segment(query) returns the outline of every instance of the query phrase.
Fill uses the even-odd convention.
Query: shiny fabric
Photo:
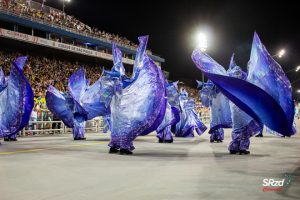
[[[259,124],[254,121],[251,117],[244,112],[232,102],[230,102],[231,115],[233,127],[232,125],[232,140],[229,146],[229,150],[232,151],[238,151],[245,150],[249,149],[250,141],[250,137],[259,132],[260,128]],[[232,56],[229,69],[227,73],[231,77],[239,79],[244,80],[246,79],[246,75],[241,69],[241,68],[236,65]],[[226,70],[222,67],[224,69],[220,69],[220,71],[224,71]]]
[[[166,110],[164,118],[162,122],[157,129],[157,137],[160,141],[165,142],[173,142],[173,135],[171,131],[171,127],[172,125],[176,125],[180,120],[180,115],[179,110],[175,107],[171,107],[171,106],[168,102],[167,105]]]
[[[254,120],[248,115],[234,104],[230,101],[230,107],[232,115],[233,124],[232,131],[232,141],[229,146],[229,150],[234,151],[238,151],[245,150],[249,149],[250,141],[250,137],[260,132],[262,128],[262,125],[261,125]],[[247,76],[245,72],[243,72],[241,68],[235,64],[234,60],[232,55],[230,66],[230,67],[227,73],[231,77],[240,78],[238,79],[246,80]]]
[[[74,103],[72,99],[65,94],[61,92],[54,87],[50,85],[47,89],[46,97],[46,101],[48,109],[61,120],[62,120],[67,127],[72,128],[74,127],[74,118],[73,111]]]
[[[248,64],[248,71],[249,71],[247,79],[248,82],[252,83],[262,89],[270,95],[278,103],[285,113],[286,119],[286,123],[290,126],[288,127],[293,127],[294,117],[294,107],[295,107],[292,96],[292,87],[290,82],[281,67],[268,52],[264,45],[262,43],[256,32],[254,35],[251,52],[250,60]],[[289,128],[292,129],[291,135],[297,131],[293,128]]]
[[[167,83],[165,84],[166,88],[166,93],[168,100],[167,106],[166,109],[162,123],[160,124],[156,130],[157,134],[157,138],[158,138],[160,142],[173,142],[173,136],[171,130],[171,126],[175,125],[179,122],[180,118],[180,114],[178,108],[174,107],[172,107],[170,103],[172,103],[174,106],[174,96],[178,96],[177,87],[178,82],[174,82],[172,83]]]
[[[212,142],[214,141],[219,142],[224,140],[224,130],[223,128],[219,128],[217,129],[216,129],[212,132],[210,132],[210,141]]]
[[[156,123],[158,118],[160,118],[162,108],[166,106],[166,100],[164,91],[164,79],[163,74],[161,71],[149,57],[145,56],[144,65],[140,71],[138,76],[135,81],[113,97],[111,105],[111,140],[109,146],[118,149],[125,149],[130,151],[134,150],[133,141],[135,138],[151,128]],[[158,126],[161,122],[162,118],[158,124]]]
[[[139,45],[135,59],[134,65],[132,78],[132,82],[134,81],[138,78],[139,74],[139,73],[142,69],[144,66],[145,62],[144,58],[145,59],[147,49],[147,45],[149,36],[143,36],[138,38],[139,44]]]
[[[230,101],[230,106],[231,110],[233,123],[232,132],[232,140],[230,144],[228,149],[231,151],[236,151],[245,150],[249,149],[250,141],[250,137],[251,137],[260,132],[261,128],[261,126],[254,120],[234,104]]]
[[[120,76],[126,76],[125,71],[125,69],[122,62],[122,52],[117,47],[115,43],[113,43],[112,49],[113,57],[113,61],[114,65],[112,69],[112,71],[116,71],[120,73]]]
[[[180,120],[179,100],[178,85],[178,80],[177,82],[167,83],[166,86],[166,92],[168,100],[168,102],[166,110],[164,119],[162,123],[158,128],[156,131],[157,131],[157,138],[158,138],[160,142],[167,143],[173,142],[173,134],[172,127],[176,127],[176,125]]]
[[[266,127],[266,133],[272,134],[272,135],[280,137],[281,137],[285,136],[281,134],[270,129],[271,128]],[[293,126],[294,134],[297,133],[297,127],[295,122],[294,120]]]
[[[125,88],[130,85],[135,81],[136,81],[139,75],[139,73],[144,66],[144,58],[146,55],[147,45],[149,36],[142,36],[138,38],[139,42],[139,46],[135,57],[134,67],[133,68],[133,73],[131,78],[127,78],[127,77],[122,78],[122,87]]]
[[[85,77],[84,69],[82,68],[72,74],[68,81],[68,85],[69,93],[63,93],[59,91],[51,85],[48,88],[46,95],[47,106],[50,111],[63,121],[66,126],[73,129],[72,131],[74,139],[80,139],[84,138],[85,130],[85,121],[93,119],[95,117],[108,115],[110,111],[109,107],[111,99],[114,93],[115,84],[114,80],[109,79],[105,76],[101,76],[99,80],[94,83],[93,85],[89,86],[89,81]]]
[[[103,125],[104,123],[103,128],[103,133],[108,133],[108,130],[109,132],[111,128],[109,127],[111,127],[110,123],[111,125],[110,118],[111,117],[107,116],[103,118]]]
[[[168,83],[166,86],[166,91],[169,104],[173,107],[177,107],[175,108],[180,109],[179,100],[178,84],[178,80],[177,82]]]
[[[232,124],[231,113],[228,99],[223,95],[211,81],[209,81],[205,83],[200,83],[198,80],[198,85],[202,85],[202,89],[200,91],[200,97],[202,104],[206,107],[210,107],[210,127],[209,134],[211,134],[211,141],[216,141],[223,140],[224,138],[224,132],[223,128],[231,128]]]
[[[229,146],[229,151],[237,151],[247,150],[249,149],[250,141],[250,137],[251,137],[259,132],[261,128],[259,124],[252,118],[233,103],[231,102],[230,101],[230,106],[232,122],[232,140]],[[247,74],[239,67],[238,67],[234,61],[234,54],[231,58],[229,69],[227,72],[230,77],[232,77],[243,80],[246,80],[247,76]]]
[[[28,124],[32,109],[33,109],[34,103],[33,91],[32,90],[29,83],[25,77],[22,70],[28,57],[18,57],[13,63],[11,69],[10,74],[7,80],[5,78],[3,72],[0,78],[3,87],[0,93],[0,116],[1,114],[0,123],[0,137],[11,137],[15,138],[16,134],[21,130]]]
[[[280,101],[272,96],[270,92],[266,91],[254,84],[242,79],[227,76],[225,69],[210,57],[199,49],[195,49],[192,55],[192,58],[197,67],[217,86],[226,97],[256,121],[267,126],[278,133],[289,136],[294,133],[293,127],[290,118],[289,113],[293,113],[293,112],[289,105],[291,100],[288,93],[285,100],[280,100]],[[278,67],[281,67],[277,64],[274,64],[272,59],[264,48],[260,48],[262,44],[257,44],[260,51],[256,51],[259,56],[260,61],[264,60],[264,62],[256,62],[256,56],[252,56],[252,62],[250,58],[249,70],[249,81],[253,79],[251,74],[257,74],[258,78],[260,73],[263,71],[259,70],[254,70],[250,69],[255,65],[259,68],[259,66],[265,65],[265,62],[273,63],[272,66],[277,70],[271,70],[267,72],[271,74],[267,77],[274,80],[280,78],[275,74],[279,72]],[[274,87],[269,89],[284,95],[283,90],[279,89],[280,93],[276,88],[284,88],[287,81],[285,77],[283,81],[278,81]],[[274,81],[267,80],[267,83],[272,82],[274,85]],[[285,75],[281,73],[282,79]],[[257,43],[255,38],[253,43]],[[256,49],[256,44],[253,45]]]
[[[172,125],[168,126],[165,128],[157,132],[157,137],[161,142],[166,143],[172,143],[173,141],[173,133],[171,131],[171,126]]]
[[[75,121],[75,124],[72,130],[73,137],[77,139],[81,138],[85,138],[85,130],[86,122],[84,121],[81,122]]]
[[[147,134],[152,130],[156,130],[163,120],[167,104],[167,99],[165,96],[165,85],[165,81],[163,73],[145,53],[148,36],[140,37],[139,38],[140,45],[139,46],[134,67],[134,74],[130,81],[127,80],[126,87],[122,86],[124,82],[120,83],[122,87],[118,87],[112,99],[110,107],[111,111],[111,138],[109,146],[116,149],[124,149],[130,151],[134,150],[133,141],[138,136]]]
[[[0,92],[4,90],[6,88],[7,84],[6,79],[5,81],[5,76],[3,71],[1,67],[0,72]]]
[[[198,135],[199,135],[203,134],[206,130],[207,128],[200,120],[198,115],[194,109],[195,105],[195,103],[193,99],[188,97],[187,91],[183,90],[180,93],[179,97],[180,115],[180,120],[176,125],[176,131],[175,136],[178,137],[194,137],[194,131],[195,129]]]
[[[232,140],[229,146],[229,151],[235,151],[248,150],[250,145],[250,137],[260,132],[262,127],[252,118],[231,102],[230,101],[230,106],[232,117],[233,122],[232,133]],[[232,55],[229,69],[227,72],[230,77],[234,77],[239,79],[246,80],[247,76],[247,75],[239,66],[238,67],[234,61],[234,55]]]

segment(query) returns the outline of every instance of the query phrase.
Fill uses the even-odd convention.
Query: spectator
[[[52,129],[59,129],[61,128],[61,123],[52,123]],[[53,121],[60,121],[60,117],[59,119],[56,115],[53,115]],[[54,132],[54,133],[56,132],[60,132],[56,130]]]
[[[36,123],[35,123],[37,120],[37,116],[39,115],[37,115],[39,108],[38,104],[37,106],[36,104],[33,109],[30,117],[29,130],[36,130]],[[35,135],[35,133],[33,132],[29,132],[29,134],[31,134]]]

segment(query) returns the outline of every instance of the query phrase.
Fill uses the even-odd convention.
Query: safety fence
[[[28,126],[23,129],[20,134],[21,136],[38,135],[64,134],[73,132],[72,131],[72,129],[65,126],[63,122],[61,121],[30,121]],[[99,117],[98,117],[88,121],[87,120],[85,129],[86,133],[98,133],[103,132],[104,122],[103,123],[103,118]]]
[[[203,122],[205,124],[209,124],[210,122],[210,113],[208,112],[203,112],[205,113],[201,113],[200,117],[199,115],[201,122]]]
[[[48,111],[38,112],[38,117],[35,119],[31,119],[29,123],[19,134],[21,136],[47,135],[72,133],[72,129],[65,126],[63,122],[58,120],[55,120],[54,116]],[[104,120],[102,117],[98,117],[93,119],[86,122],[86,127],[85,129],[86,133],[102,133],[104,129],[105,123],[104,125]],[[210,115],[209,112],[206,112],[199,115],[201,121],[205,124],[209,124],[210,119]]]

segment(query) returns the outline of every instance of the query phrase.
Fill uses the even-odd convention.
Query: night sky
[[[148,45],[153,52],[165,58],[166,60],[162,67],[171,73],[171,80],[184,80],[193,84],[195,79],[201,79],[201,73],[195,66],[190,58],[193,50],[196,45],[194,41],[194,37],[196,30],[203,30],[208,33],[208,48],[207,53],[226,68],[227,68],[231,54],[235,52],[237,64],[245,69],[250,56],[251,44],[254,31],[257,31],[261,39],[271,54],[275,54],[283,47],[286,51],[285,57],[276,59],[282,66],[285,71],[292,69],[300,64],[300,32],[298,20],[299,18],[299,7],[295,1],[229,1],[223,0],[217,1],[211,0],[203,1],[199,0],[193,1],[184,0],[180,1],[130,1],[70,0],[73,1],[66,6],[66,12],[77,17],[83,22],[111,33],[115,33],[124,36],[133,41],[137,42],[137,36],[146,34],[151,36]],[[290,72],[288,76],[292,82],[300,78],[300,73]],[[48,0],[47,3],[57,8],[61,8],[61,2],[58,0]],[[300,88],[300,81],[293,85],[295,91]]]

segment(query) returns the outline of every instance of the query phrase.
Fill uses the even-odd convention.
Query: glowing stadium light
[[[207,43],[207,37],[205,33],[201,32],[200,32],[196,35],[197,45],[197,49],[198,47],[201,51],[205,52],[206,51],[208,46]]]
[[[283,55],[284,57],[285,51],[283,48],[282,50],[280,50],[279,54],[278,52],[278,56],[280,59]]]
[[[294,71],[298,72],[300,70],[300,66],[297,66],[296,70]]]
[[[285,54],[286,53],[285,49],[281,49],[278,53],[272,56],[274,59],[275,57],[282,58]]]
[[[286,50],[282,49],[277,53],[279,54],[277,54],[279,58],[283,57],[285,55],[285,51]]]
[[[300,93],[300,90],[297,90],[298,93]]]

